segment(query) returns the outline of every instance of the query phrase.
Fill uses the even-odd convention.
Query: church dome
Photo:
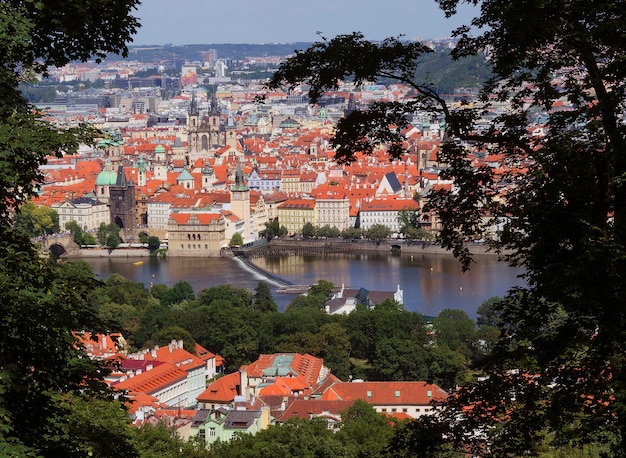
[[[117,179],[117,174],[111,167],[108,162],[105,167],[98,175],[95,182],[96,186],[115,186]]]

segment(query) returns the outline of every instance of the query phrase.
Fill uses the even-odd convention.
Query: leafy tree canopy
[[[626,271],[626,128],[622,121],[626,97],[626,42],[622,31],[625,21],[623,4],[614,1],[550,0],[531,5],[524,2],[457,0],[437,0],[449,17],[463,4],[480,5],[476,18],[453,33],[459,40],[451,55],[456,59],[488,52],[494,77],[484,86],[478,104],[449,105],[428,82],[413,79],[429,48],[391,38],[375,44],[357,33],[322,40],[284,62],[269,82],[268,88],[307,86],[313,102],[345,80],[359,84],[384,78],[407,84],[414,90],[414,97],[408,101],[377,102],[352,112],[338,123],[333,143],[338,161],[351,161],[357,153],[371,153],[384,144],[394,159],[404,155],[401,128],[408,125],[411,113],[421,110],[445,122],[445,140],[441,147],[439,161],[447,165],[439,177],[455,181],[453,191],[442,189],[424,196],[441,221],[440,243],[461,259],[464,268],[470,268],[472,257],[463,242],[466,237],[485,238],[495,226],[504,228],[491,242],[496,249],[506,250],[506,260],[525,269],[527,286],[493,305],[500,337],[483,364],[490,378],[461,392],[449,418],[458,428],[458,438],[476,437],[482,454],[486,439],[493,454],[536,453],[547,429],[555,445],[595,442],[602,433],[605,443],[616,445],[614,455],[626,455],[626,368],[622,349],[626,344],[626,285],[622,273]],[[473,166],[478,155],[493,152],[502,156],[499,167]],[[476,415],[457,416],[468,405],[481,406]],[[475,121],[490,112],[488,128],[476,129]],[[485,430],[488,437],[473,434]]]
[[[238,232],[237,232],[233,234],[229,243],[229,246],[242,246],[243,244],[243,240],[242,235]]]
[[[0,329],[0,413],[2,420],[0,431],[0,449],[5,456],[84,456],[88,448],[96,452],[106,446],[121,446],[115,453],[126,452],[128,437],[125,431],[109,428],[106,435],[84,437],[83,445],[67,440],[68,425],[74,415],[66,410],[67,397],[82,394],[95,401],[108,399],[109,393],[102,381],[108,370],[99,362],[90,360],[77,343],[72,331],[107,332],[107,325],[99,320],[87,296],[99,286],[97,281],[80,269],[73,269],[71,275],[62,267],[50,264],[34,250],[28,236],[14,230],[12,215],[20,213],[20,206],[34,196],[43,179],[39,166],[45,163],[45,156],[75,152],[80,141],[92,141],[96,132],[83,126],[67,129],[49,124],[22,96],[18,85],[53,66],[61,67],[73,60],[103,59],[108,52],[127,54],[126,44],[138,27],[137,19],[130,14],[139,0],[95,0],[59,2],[2,1],[0,21],[0,190],[0,303],[2,308]],[[40,214],[41,231],[50,227]],[[92,440],[90,447],[82,446]]]

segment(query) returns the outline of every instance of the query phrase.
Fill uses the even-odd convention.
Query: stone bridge
[[[39,243],[42,248],[42,252],[44,251],[50,254],[57,259],[65,255],[74,256],[79,255],[79,246],[74,242],[72,234],[52,234],[36,240],[36,243]]]

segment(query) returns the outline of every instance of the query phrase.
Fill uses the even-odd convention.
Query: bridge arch
[[[65,246],[60,243],[57,243],[59,242],[51,244],[48,248],[48,250],[53,258],[54,260],[58,259],[62,256],[67,253]]]

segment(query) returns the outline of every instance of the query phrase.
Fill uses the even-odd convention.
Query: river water
[[[477,308],[486,300],[494,296],[503,296],[510,288],[524,284],[518,277],[523,271],[509,267],[491,255],[478,256],[470,271],[462,274],[458,261],[446,254],[392,255],[343,255],[291,256],[256,258],[251,261],[257,266],[290,283],[298,285],[309,285],[321,280],[328,280],[336,286],[342,285],[374,291],[395,291],[398,286],[404,291],[404,306],[408,310],[434,317],[444,308],[461,309],[474,319]],[[147,287],[152,282],[170,286],[181,280],[189,282],[196,293],[205,288],[226,284],[246,289],[253,292],[259,281],[265,281],[269,284],[280,311],[284,309],[294,296],[277,293],[278,283],[256,271],[250,270],[240,259],[222,258],[85,258],[99,277],[104,279],[115,272],[131,280],[144,283]]]

